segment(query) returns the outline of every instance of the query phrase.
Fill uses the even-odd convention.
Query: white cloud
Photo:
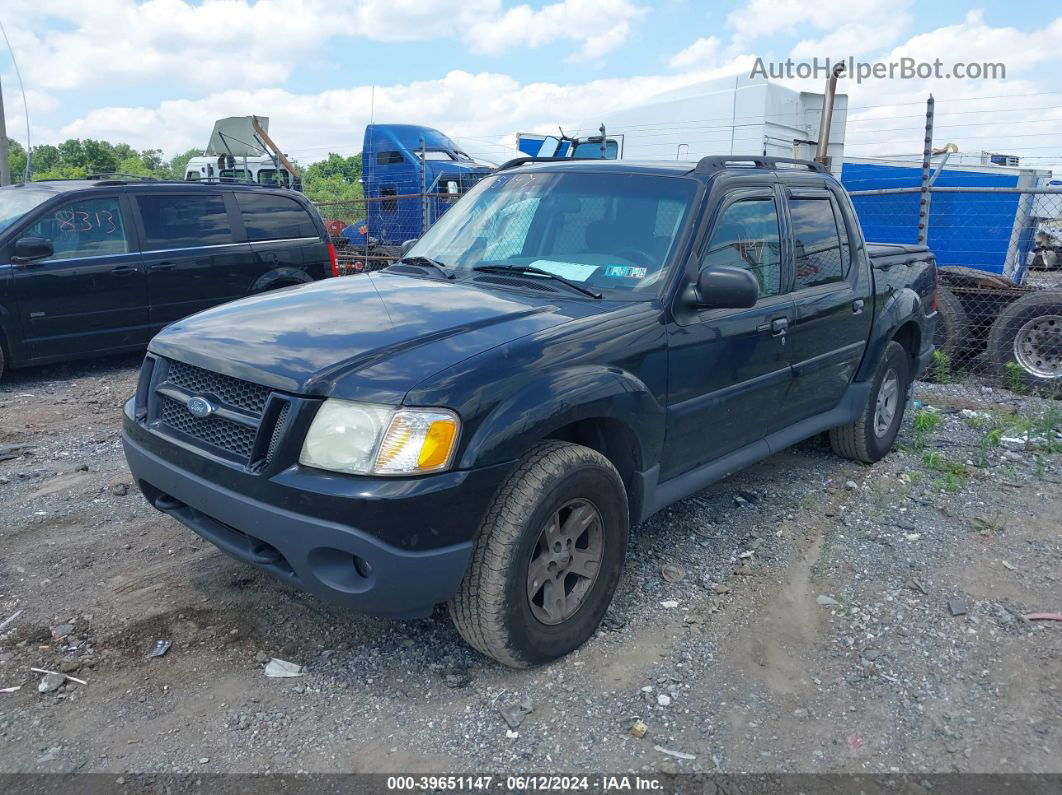
[[[289,77],[296,64],[318,54],[328,39],[370,39],[380,41],[449,40],[476,53],[501,54],[514,47],[536,47],[565,40],[576,45],[572,60],[598,60],[623,44],[630,34],[630,23],[645,12],[629,0],[560,0],[536,10],[522,4],[504,11],[501,0],[294,0],[145,0],[96,0],[83,4],[64,0],[4,0],[13,47],[19,53],[27,82],[46,91],[62,91],[111,84],[164,80],[212,88],[277,86]]]
[[[645,14],[646,10],[626,0],[562,0],[535,10],[526,4],[511,8],[498,18],[480,19],[472,25],[468,35],[469,48],[475,52],[498,54],[513,46],[537,47],[553,41],[569,39],[583,43],[569,60],[584,61],[598,60],[624,43],[630,32],[630,23]]]
[[[675,54],[669,59],[668,64],[671,68],[681,69],[710,64],[718,60],[720,40],[715,36],[699,38],[687,47]]]
[[[863,0],[859,2],[839,3],[832,0],[750,0],[727,16],[727,24],[734,32],[730,52],[745,48],[755,39],[784,32],[793,33],[801,26],[810,25],[829,34],[820,41],[809,40],[800,42],[792,55],[799,57],[837,57],[856,56],[894,42],[912,20],[906,9],[912,0]]]
[[[597,80],[569,85],[539,82],[522,84],[508,75],[455,70],[438,79],[375,88],[374,115],[377,122],[416,122],[433,126],[453,136],[499,140],[520,131],[554,131],[557,125],[592,121],[592,115],[636,103],[646,97],[723,74],[723,70],[686,72],[681,74]],[[57,138],[88,137],[127,142],[136,148],[157,147],[171,153],[206,145],[213,119],[268,111],[271,135],[288,153],[305,163],[323,158],[330,150],[348,154],[360,151],[362,131],[369,120],[371,87],[360,86],[311,94],[299,94],[280,89],[228,89],[197,100],[164,101],[153,107],[110,107],[96,109],[59,129]]]

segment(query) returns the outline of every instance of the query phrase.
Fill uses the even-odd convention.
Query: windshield
[[[686,179],[643,175],[567,172],[503,174],[485,178],[447,213],[409,250],[407,257],[429,257],[459,273],[481,266],[533,267],[616,296],[633,295],[647,297],[657,291],[696,192],[696,182]]]
[[[0,190],[0,232],[4,231],[27,213],[54,196],[53,192],[28,190],[21,187]]]

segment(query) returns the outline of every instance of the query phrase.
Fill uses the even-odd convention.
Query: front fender
[[[921,348],[931,336],[927,338],[925,329],[926,319],[922,299],[914,289],[903,288],[892,293],[875,319],[866,350],[865,355],[856,379],[860,381],[867,380],[872,377],[888,343],[902,326],[913,321],[917,325],[920,342],[919,349],[911,352],[912,357],[918,357]]]
[[[515,460],[533,443],[572,423],[589,419],[608,419],[624,425],[634,438],[639,468],[650,468],[659,460],[665,425],[665,408],[642,381],[625,371],[602,366],[583,366],[552,371],[523,385],[518,391],[498,402],[477,426],[463,450],[460,462],[462,469]]]

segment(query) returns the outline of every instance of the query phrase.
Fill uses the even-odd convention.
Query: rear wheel
[[[866,463],[873,463],[881,459],[891,450],[899,431],[905,410],[910,386],[910,358],[905,348],[897,342],[890,341],[872,380],[869,398],[860,417],[853,423],[833,429],[829,433],[831,445],[838,455]]]
[[[5,366],[5,362],[4,351],[2,343],[0,343],[0,379],[2,379],[4,372]]]
[[[612,598],[622,571],[628,536],[628,505],[622,479],[609,461],[594,450],[567,442],[545,441],[532,448],[498,490],[481,525],[470,567],[449,606],[452,621],[467,642],[483,653],[511,667],[525,667],[559,658],[582,645],[596,630]]]

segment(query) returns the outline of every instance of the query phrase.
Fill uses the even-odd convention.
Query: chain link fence
[[[459,194],[445,193],[394,194],[344,201],[317,202],[316,206],[324,219],[332,242],[336,249],[341,275],[349,275],[383,268],[400,257],[402,242],[417,237],[430,226],[459,198]]]
[[[1057,399],[1062,396],[1062,188],[983,188],[929,187],[927,208],[921,187],[852,191],[853,199],[866,239],[876,242],[916,244],[923,241],[933,250],[940,268],[939,315],[936,336],[937,353],[926,379],[953,391],[987,393],[994,389]]]

